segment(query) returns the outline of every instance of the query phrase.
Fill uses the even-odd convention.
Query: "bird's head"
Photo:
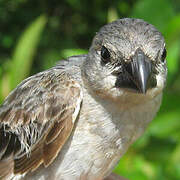
[[[84,73],[85,81],[89,88],[93,92],[103,97],[107,97],[114,100],[118,100],[120,98],[125,100],[138,101],[141,99],[151,99],[161,93],[164,87],[166,80],[167,69],[166,64],[166,52],[164,39],[160,32],[152,25],[140,19],[135,19],[125,18],[113,22],[102,27],[94,38],[87,57],[83,67],[82,73]]]

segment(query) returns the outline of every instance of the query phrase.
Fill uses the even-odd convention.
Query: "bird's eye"
[[[167,54],[167,52],[165,48],[164,49],[161,57],[161,61],[164,62]]]
[[[110,54],[108,50],[105,46],[102,46],[101,50],[101,54],[102,60],[105,64],[106,63],[110,61]]]

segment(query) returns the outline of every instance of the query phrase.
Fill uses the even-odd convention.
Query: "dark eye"
[[[101,54],[102,60],[105,64],[106,63],[110,61],[110,54],[108,50],[105,46],[102,46],[101,50]]]
[[[164,48],[161,58],[162,62],[164,62],[166,57],[167,53],[166,49]]]

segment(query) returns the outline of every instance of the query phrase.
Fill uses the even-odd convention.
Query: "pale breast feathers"
[[[47,167],[55,158],[70,135],[79,112],[82,99],[82,93],[80,85],[69,76],[68,74],[57,68],[53,68],[33,76],[25,80],[8,96],[0,107],[0,179],[6,179],[10,173],[18,173],[22,174],[33,170],[43,163]],[[4,168],[6,165],[6,171]]]

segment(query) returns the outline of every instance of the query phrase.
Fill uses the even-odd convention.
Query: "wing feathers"
[[[9,180],[13,173],[14,166],[14,162],[12,154],[11,156],[6,159],[0,161],[0,179],[3,180]]]
[[[8,133],[5,137],[3,130],[2,132],[2,130],[0,130],[0,158],[1,160],[3,156],[6,151],[7,148],[10,140],[10,137]]]
[[[14,144],[15,140],[15,136],[11,136],[10,134],[10,139],[8,143],[8,145],[5,152],[4,151],[4,156],[3,154],[2,159],[6,159],[8,157],[12,154],[13,154],[14,145],[16,144]]]
[[[37,147],[32,151],[30,156],[25,155],[19,159],[16,159],[15,162],[14,173],[17,174],[22,174],[26,172],[32,171],[39,167],[42,163],[43,161],[42,157],[43,159],[43,146],[42,144],[38,144],[38,149]]]
[[[57,137],[61,132],[64,127],[64,121],[59,121],[61,122],[55,122],[54,126],[53,127],[48,134],[45,140],[45,143],[48,144],[55,140]]]
[[[57,124],[54,125],[57,125],[52,128],[55,131],[61,127],[59,126],[62,126],[61,131],[60,131],[58,136],[54,140],[47,144],[46,142],[43,149],[43,158],[45,167],[47,167],[56,157],[58,153],[61,149],[68,138],[70,134],[69,132],[71,132],[73,127],[72,118],[69,119],[64,121],[63,125],[61,125],[61,122]]]
[[[74,121],[77,117],[79,112],[82,99],[82,92],[80,85],[72,79],[69,75],[64,72],[62,72],[58,69],[54,68],[31,77],[23,81],[6,99],[4,103],[0,108],[0,175],[2,172],[3,166],[6,162],[5,160],[10,162],[9,168],[11,171],[13,165],[14,174],[22,174],[36,169],[43,163],[46,168],[57,156],[66,141],[70,135],[74,125]],[[14,160],[12,163],[10,158],[12,156]],[[3,176],[7,176],[8,172],[5,172]]]

